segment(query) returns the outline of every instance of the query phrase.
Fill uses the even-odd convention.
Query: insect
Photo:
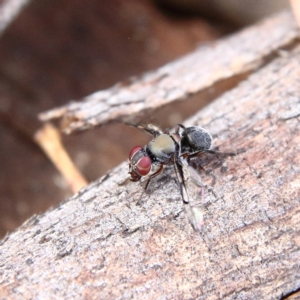
[[[227,154],[231,155],[234,153],[224,153],[212,150],[213,138],[207,130],[199,126],[186,127],[180,124],[177,127],[174,133],[164,132],[160,129],[152,124],[145,125],[147,126],[133,125],[133,126],[146,132],[152,135],[153,139],[145,146],[137,146],[132,149],[129,155],[129,172],[131,181],[140,181],[143,177],[148,176],[145,188],[146,190],[151,180],[162,172],[165,165],[173,165],[175,169],[176,175],[185,209],[188,219],[195,231],[200,231],[202,222],[202,213],[198,208],[191,206],[186,186],[186,180],[189,175],[197,185],[202,187],[202,197],[203,195],[203,185],[199,174],[193,169],[189,165],[190,158],[204,153],[219,154]],[[152,168],[156,170],[151,173]]]

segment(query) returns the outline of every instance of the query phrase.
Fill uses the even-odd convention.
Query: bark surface
[[[144,193],[142,184],[127,182],[128,165],[124,163],[65,202],[42,215],[35,216],[3,240],[0,247],[0,294],[2,298],[31,299],[196,299],[278,299],[300,288],[299,262],[300,258],[300,166],[300,125],[298,117],[300,112],[300,46],[294,45],[290,50],[266,64],[238,86],[220,97],[185,123],[185,125],[201,125],[210,131],[215,138],[215,145],[222,151],[239,150],[240,154],[229,158],[204,155],[191,162],[207,186],[203,204],[199,191],[190,184],[189,195],[204,212],[203,230],[199,233],[194,233],[182,210],[182,203],[173,168],[168,168],[150,184],[149,192]]]
[[[85,129],[117,119],[136,123],[147,113],[172,102],[182,100],[191,95],[204,90],[223,80],[247,73],[256,69],[278,54],[278,49],[293,47],[299,36],[298,27],[290,11],[286,11],[229,37],[215,43],[204,45],[194,52],[164,66],[139,78],[133,78],[127,82],[120,83],[109,89],[98,91],[82,99],[78,102],[73,102],[65,106],[48,111],[40,114],[40,119],[45,121],[56,118],[62,118],[62,129],[67,133],[77,130]]]

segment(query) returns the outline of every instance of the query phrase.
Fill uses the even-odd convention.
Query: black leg
[[[148,179],[146,184],[145,186],[145,190],[147,190],[147,188],[150,182],[150,180],[157,176],[162,172],[163,168],[163,164],[160,164],[160,166],[158,170],[154,173],[150,175],[149,179]]]
[[[207,150],[204,152],[216,155],[220,155],[233,156],[237,155],[237,152],[225,152],[213,150]]]

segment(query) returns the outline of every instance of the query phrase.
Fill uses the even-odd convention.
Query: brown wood
[[[220,30],[201,18],[185,19],[171,18],[159,11],[152,0],[130,0],[130,6],[127,1],[113,0],[92,0],[88,1],[76,0],[44,0],[31,2],[7,29],[1,38],[0,49],[0,171],[0,238],[4,237],[6,233],[14,230],[32,215],[43,212],[72,195],[66,183],[48,159],[33,141],[33,135],[41,126],[36,114],[48,109],[66,104],[71,99],[78,99],[94,91],[106,88],[133,75],[157,68],[195,49],[196,45],[202,42],[215,39],[224,33],[224,27]],[[137,143],[137,136],[131,132],[132,128],[117,124],[91,131],[62,138],[64,145],[84,176],[90,181],[95,180],[126,159],[132,145]],[[17,2],[20,4],[22,0],[0,0],[0,4]],[[144,144],[148,138],[139,133],[146,140],[138,142]],[[4,14],[0,13],[0,23]]]
[[[55,118],[63,118],[62,129],[67,133],[77,130],[85,129],[117,119],[125,121],[138,122],[141,116],[159,107],[183,99],[191,95],[214,86],[217,82],[231,78],[252,71],[261,66],[278,54],[275,52],[285,47],[291,47],[299,37],[299,33],[296,22],[291,12],[287,11],[255,25],[223,40],[210,44],[200,46],[199,49],[190,54],[164,66],[153,72],[148,73],[139,78],[134,78],[129,82],[120,83],[109,89],[96,92],[82,99],[78,103],[73,102],[65,106],[48,111],[40,114],[40,119],[45,121]]]
[[[150,193],[144,193],[141,184],[128,182],[128,166],[125,162],[97,181],[88,186],[58,207],[41,215],[33,217],[17,230],[4,239],[0,247],[0,294],[2,298],[39,299],[59,298],[72,299],[278,299],[299,289],[300,231],[300,168],[300,126],[299,119],[290,117],[299,114],[300,47],[296,45],[268,63],[236,88],[225,94],[187,121],[186,125],[200,125],[208,129],[216,138],[215,145],[224,151],[239,149],[241,153],[233,159],[206,155],[193,162],[207,187],[205,200],[203,204],[204,218],[203,230],[200,234],[193,231],[183,213],[181,199],[172,168],[166,169],[160,177],[150,184]],[[190,189],[190,195],[201,207],[199,190]],[[200,169],[199,163],[206,169],[205,173]]]
[[[34,137],[35,142],[40,146],[51,161],[59,171],[66,180],[72,192],[76,193],[82,188],[88,184],[87,180],[84,177],[71,159],[63,145],[61,139],[61,134],[59,130],[54,126],[50,123],[45,123],[41,129],[37,131]]]

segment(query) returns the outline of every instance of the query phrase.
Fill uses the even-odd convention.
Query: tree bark
[[[192,162],[206,185],[204,202],[201,203],[199,191],[190,186],[190,197],[204,210],[204,223],[201,233],[194,233],[182,210],[182,202],[172,168],[166,168],[162,175],[151,183],[149,192],[144,192],[142,184],[127,182],[128,163],[122,164],[63,203],[42,215],[33,217],[3,240],[0,249],[0,294],[3,299],[13,298],[18,299],[247,299],[278,299],[290,295],[300,287],[299,265],[300,257],[300,191],[299,111],[300,47],[295,43],[281,55],[272,59],[237,87],[223,95],[186,122],[187,126],[200,125],[210,131],[215,138],[215,144],[222,151],[239,150],[240,154],[229,158],[208,155],[200,157]]]
[[[136,123],[141,120],[141,116],[163,106],[186,98],[193,94],[203,91],[212,87],[222,80],[228,80],[255,70],[266,63],[277,55],[280,49],[292,47],[299,37],[299,31],[296,23],[290,11],[286,11],[229,37],[214,43],[201,46],[194,52],[164,66],[152,72],[147,73],[139,78],[133,78],[127,82],[120,83],[107,90],[98,91],[82,99],[78,102],[72,102],[67,105],[40,114],[40,119],[44,121],[56,118],[62,118],[62,129],[67,133],[77,130],[87,129],[116,119]]]

